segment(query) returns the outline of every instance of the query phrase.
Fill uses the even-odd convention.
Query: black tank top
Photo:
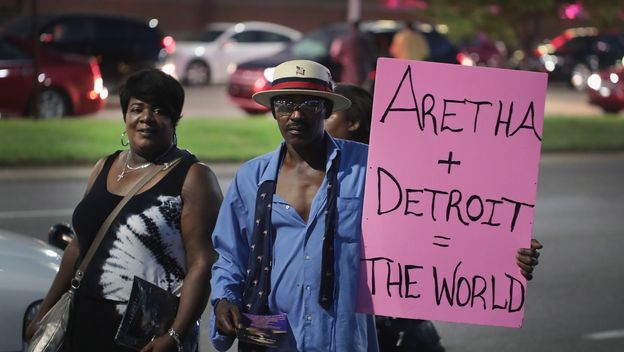
[[[185,150],[184,158],[154,186],[147,190],[137,194],[127,203],[114,220],[87,269],[80,288],[81,293],[92,297],[121,302],[128,300],[134,276],[138,276],[178,295],[186,272],[186,255],[182,240],[180,222],[182,207],[181,191],[189,168],[198,161],[196,157]],[[80,261],[88,250],[100,226],[123,197],[109,192],[106,185],[109,172],[112,164],[121,151],[117,151],[107,158],[91,189],[76,207],[72,219],[73,225],[79,240],[80,250]]]

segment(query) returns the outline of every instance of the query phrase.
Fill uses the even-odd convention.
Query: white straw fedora
[[[258,103],[266,107],[271,107],[271,99],[276,96],[285,95],[309,95],[321,97],[333,101],[333,112],[344,110],[351,106],[351,101],[344,96],[333,93],[333,83],[330,72],[326,67],[316,62],[308,60],[293,60],[282,63],[274,68],[274,77],[269,90],[259,92],[253,95],[253,99]]]

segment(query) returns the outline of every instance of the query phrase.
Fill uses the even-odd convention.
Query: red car
[[[617,113],[623,109],[624,109],[624,67],[620,66],[621,67],[614,67],[601,71],[597,74],[593,74],[588,78],[587,83],[588,88],[587,91],[590,104],[596,105],[602,108],[605,113]]]
[[[108,93],[103,84],[98,64],[95,59],[72,55],[62,54],[48,47],[40,46],[40,56],[39,73],[37,77],[39,93],[38,97],[39,117],[46,118],[88,114],[96,112],[103,108]],[[0,117],[29,115],[33,113],[35,99],[33,90],[34,70],[32,45],[25,41],[11,37],[0,37]]]
[[[228,94],[232,102],[249,114],[257,114],[266,113],[269,109],[255,102],[251,98],[255,93],[269,89],[270,86],[269,79],[272,79],[272,68],[260,68],[254,67],[244,68],[240,67],[230,77],[228,87]]]
[[[503,68],[507,67],[507,50],[504,43],[499,41],[497,42],[491,40],[485,33],[479,32],[474,37],[464,41],[461,43],[457,59],[460,64],[468,66],[481,66]]]

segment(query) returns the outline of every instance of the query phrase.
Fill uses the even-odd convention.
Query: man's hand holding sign
[[[547,76],[539,73],[478,68],[402,60],[379,59],[377,70],[363,219],[362,283],[359,304],[360,311],[381,315],[517,327],[522,324],[526,291],[526,278],[530,279],[541,245],[531,238],[535,203]]]

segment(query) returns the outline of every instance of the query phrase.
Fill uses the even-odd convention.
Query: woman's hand
[[[536,265],[538,265],[538,259],[540,255],[538,250],[543,248],[543,246],[537,239],[531,239],[531,248],[523,248],[519,249],[516,257],[517,259],[517,264],[520,269],[522,274],[527,280],[531,280],[534,276],[532,274]]]
[[[146,345],[140,352],[178,352],[178,347],[176,342],[169,334],[165,334],[153,340]]]
[[[236,330],[242,328],[241,319],[238,307],[225,299],[220,299],[217,303],[215,310],[216,329],[223,335],[230,336],[236,336]]]

